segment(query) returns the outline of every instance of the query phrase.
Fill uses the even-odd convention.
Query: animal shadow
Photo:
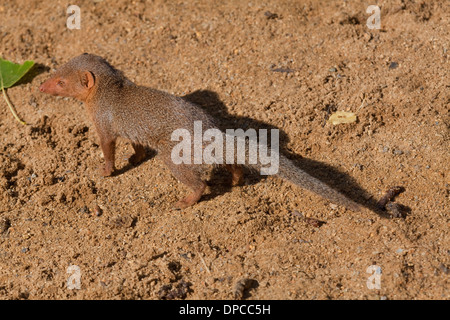
[[[205,90],[199,90],[182,97],[188,101],[196,104],[202,108],[216,120],[217,124],[221,130],[242,128],[244,130],[251,128],[256,130],[263,129],[278,129],[280,141],[279,145],[281,154],[293,161],[296,166],[310,175],[315,177],[345,195],[350,199],[383,217],[390,217],[385,211],[380,209],[377,205],[377,201],[365,190],[348,174],[326,163],[306,158],[291,152],[287,149],[289,138],[288,134],[281,129],[270,124],[244,116],[238,116],[229,114],[225,105],[219,98],[216,92]],[[245,172],[247,184],[255,184],[266,177],[258,174],[247,175],[250,172]],[[227,174],[221,171],[215,172],[219,177]],[[212,177],[211,183],[218,181],[216,177]],[[227,191],[224,189],[219,189],[219,194]],[[212,194],[212,198],[218,194]]]
[[[129,162],[124,166],[120,168],[116,168],[113,173],[112,176],[118,176],[134,168],[139,166],[155,157],[157,153],[154,149],[147,147],[145,147],[145,156],[143,160],[136,164],[132,164]]]
[[[50,71],[50,67],[44,65],[39,63],[35,63],[31,68],[18,82],[14,84],[14,86],[31,83],[34,78],[42,73]]]

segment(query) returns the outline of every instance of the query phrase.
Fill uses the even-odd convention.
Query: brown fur
[[[83,54],[73,59],[57,70],[55,74],[40,87],[40,91],[49,94],[72,97],[84,102],[87,110],[94,124],[100,139],[100,145],[104,155],[105,163],[99,172],[104,176],[109,176],[114,172],[115,152],[115,142],[118,137],[123,137],[131,140],[135,153],[129,160],[133,164],[139,163],[145,156],[144,145],[156,149],[161,158],[177,179],[192,189],[192,193],[177,203],[177,207],[184,208],[192,205],[199,201],[206,187],[206,183],[202,178],[202,173],[205,169],[205,165],[187,164],[175,165],[171,159],[171,150],[178,142],[171,141],[171,135],[174,130],[184,128],[193,134],[193,123],[198,120],[202,121],[203,130],[216,127],[213,119],[199,107],[179,97],[158,90],[136,85],[125,77],[122,72],[114,68],[103,58],[89,54]],[[306,188],[322,196],[354,210],[359,210],[358,205],[325,184],[297,168],[286,158],[280,155],[280,169],[279,176]],[[232,174],[232,182],[234,186],[241,183],[243,179],[243,172],[241,167],[237,165],[224,165]]]

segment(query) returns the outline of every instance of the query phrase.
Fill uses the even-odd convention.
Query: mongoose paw
[[[111,176],[114,171],[114,168],[111,168],[105,165],[103,166],[101,166],[98,170],[99,175],[106,177]]]
[[[175,202],[174,208],[177,209],[184,209],[193,205],[194,204],[196,203],[194,202],[195,203],[191,203],[187,201],[185,200],[187,199],[182,199],[184,200],[181,200],[176,203]]]
[[[203,194],[203,189],[201,193],[197,192],[195,192],[191,194],[185,198],[179,201],[175,204],[175,208],[180,209],[184,209],[193,205],[197,203],[200,199],[202,192]]]

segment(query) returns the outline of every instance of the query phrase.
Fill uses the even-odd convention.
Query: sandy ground
[[[15,62],[34,60],[37,65],[22,82],[6,91],[20,116],[30,124],[24,127],[15,121],[2,99],[0,105],[0,299],[231,299],[239,282],[244,299],[450,299],[449,180],[449,77],[450,9],[446,1],[381,0],[381,30],[366,27],[368,1],[111,1],[76,1],[81,9],[81,30],[69,30],[66,26],[68,1],[5,0],[0,3],[0,56]],[[126,163],[132,149],[129,141],[119,141],[117,159],[118,174],[109,178],[98,177],[97,168],[103,160],[97,136],[82,104],[74,100],[41,94],[37,88],[60,65],[85,51],[103,56],[135,82],[190,98],[215,116],[224,128],[278,128],[281,134],[281,150],[301,168],[370,208],[393,185],[406,189],[394,201],[410,208],[405,218],[385,219],[368,210],[354,213],[278,178],[247,175],[244,186],[229,189],[222,182],[229,176],[220,171],[215,177],[218,187],[210,190],[197,205],[178,212],[172,205],[189,190],[175,179],[150,149],[146,161],[135,168]],[[334,126],[326,122],[328,115],[338,110],[355,112],[358,121]],[[325,222],[319,227],[300,217],[298,213]]]

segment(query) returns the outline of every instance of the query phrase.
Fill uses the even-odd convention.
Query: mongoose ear
[[[84,86],[88,89],[92,88],[93,87],[95,83],[95,79],[94,75],[90,72],[89,71],[85,71],[82,76],[82,82]]]

